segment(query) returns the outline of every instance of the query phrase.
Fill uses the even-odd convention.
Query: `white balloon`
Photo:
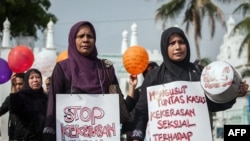
[[[47,77],[51,75],[53,70],[56,63],[56,57],[57,59],[56,51],[54,50],[43,49],[41,52],[36,55],[35,59],[35,63],[34,67],[41,71],[42,75],[46,77]]]

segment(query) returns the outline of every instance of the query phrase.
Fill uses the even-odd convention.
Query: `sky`
[[[168,0],[164,0],[160,1],[156,0],[51,0],[51,5],[49,12],[53,13],[58,19],[54,26],[54,44],[58,52],[61,52],[67,49],[68,43],[68,34],[71,27],[76,22],[84,20],[90,21],[95,26],[97,37],[96,44],[99,54],[106,53],[121,53],[122,32],[127,30],[128,34],[128,41],[130,41],[131,26],[134,22],[137,26],[138,44],[149,50],[160,50],[160,39],[162,31],[161,22],[155,22],[156,10],[164,3],[168,2]],[[226,28],[223,28],[220,23],[216,23],[216,29],[215,36],[211,39],[207,20],[204,19],[202,27],[202,39],[200,42],[201,58],[208,58],[213,61],[215,60],[219,52],[219,48],[223,41],[223,37],[226,32]],[[215,4],[219,4],[225,15],[226,22],[233,11],[231,10],[236,8],[237,4],[222,4],[214,0]],[[195,60],[196,56],[192,31],[187,35],[191,48],[191,61]],[[168,22],[168,26],[178,25],[183,29],[182,21],[185,16],[181,15],[175,20]],[[43,47],[43,35],[40,34],[39,40],[36,43],[36,47]],[[236,14],[232,15],[236,22],[240,21],[239,15]]]

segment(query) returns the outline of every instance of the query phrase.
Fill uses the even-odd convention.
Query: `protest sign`
[[[201,86],[200,82],[180,81],[176,81],[174,82],[161,85],[153,86],[147,88],[147,92],[149,124],[149,132],[151,141],[199,141],[212,141],[212,135],[208,110],[205,96],[204,91]]]
[[[120,135],[119,100],[118,95],[112,94],[56,94],[56,123],[57,141],[71,141],[75,140],[84,141],[116,141],[120,140]]]

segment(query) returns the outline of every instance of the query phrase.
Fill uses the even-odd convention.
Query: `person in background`
[[[45,84],[45,92],[48,93],[50,87],[51,77],[52,76],[50,76],[46,78],[44,82]]]
[[[44,131],[44,141],[56,141],[56,94],[105,94],[109,93],[109,87],[110,83],[109,79],[106,75],[104,65],[101,59],[97,57],[98,53],[96,45],[96,34],[94,26],[88,21],[79,21],[72,26],[69,33],[68,40],[68,58],[64,60],[57,62],[52,73],[51,85],[48,96],[48,106],[45,126]],[[112,62],[108,60],[106,69],[109,73],[112,84],[118,84],[118,82]],[[136,86],[132,86],[131,91],[126,98],[127,106],[133,99],[133,88]],[[131,78],[131,82],[136,79]],[[129,84],[133,85],[132,83]]]
[[[17,74],[13,74],[11,78],[11,93],[13,93],[18,92],[24,88],[24,77],[25,73],[15,73]],[[14,139],[15,122],[15,116],[13,115],[9,112],[8,127],[8,131],[9,141],[15,140]],[[4,115],[6,113],[10,110],[10,96],[8,95],[2,104],[0,108],[0,116]]]
[[[122,129],[122,134],[126,134],[126,139],[127,141],[131,141],[131,135],[134,129],[135,129],[134,118],[135,111],[134,108],[139,98],[141,90],[141,86],[137,88],[136,88],[134,92],[134,101],[136,102],[132,103],[131,104],[131,108],[133,108],[133,109],[130,113],[130,119],[127,123],[123,124]],[[156,62],[152,61],[151,60],[148,64],[147,68],[144,70],[142,74],[145,79],[146,74],[153,69],[158,68],[159,66]],[[137,77],[134,77],[134,79],[137,79]],[[137,85],[137,80],[136,82],[135,80],[136,84],[134,85]]]
[[[13,75],[11,79],[11,93],[14,93],[19,91],[23,89],[24,85],[24,77],[25,73],[17,73]]]
[[[32,68],[25,73],[24,80],[24,89],[20,90],[19,92],[11,93],[10,96],[10,111],[16,118],[16,124],[14,132],[14,136],[15,140],[20,141],[42,141],[42,133],[44,126],[45,119],[47,106],[47,95],[46,95],[42,86],[42,76],[40,71],[36,69]]]
[[[135,108],[135,128],[133,132],[131,137],[133,141],[143,141],[145,137],[145,133],[148,121],[148,114],[147,91],[147,87],[157,85],[168,83],[175,81],[200,81],[201,71],[203,68],[202,66],[198,66],[190,61],[190,48],[188,40],[183,32],[184,31],[177,27],[170,27],[163,32],[161,36],[161,52],[163,59],[163,63],[157,68],[149,72],[142,83],[140,96]],[[236,98],[226,103],[216,103],[212,101],[206,97],[207,104],[209,112],[215,112],[225,110],[231,108],[236,101]],[[249,85],[244,80],[240,86],[238,96],[246,96]]]

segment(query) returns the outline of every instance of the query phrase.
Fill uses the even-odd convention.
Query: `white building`
[[[50,75],[55,64],[57,55],[56,54],[56,48],[54,47],[53,40],[53,22],[51,21],[48,23],[47,28],[48,28],[47,35],[46,45],[40,52],[39,48],[34,47],[33,43],[34,41],[29,38],[24,38],[24,40],[21,38],[17,38],[17,40],[16,45],[11,45],[10,34],[10,29],[11,23],[6,19],[3,25],[4,27],[3,32],[2,43],[0,47],[0,57],[5,60],[7,61],[8,59],[8,55],[12,48],[18,45],[26,45],[30,47],[33,52],[35,59],[32,67],[37,68],[42,72],[44,80],[46,79],[44,78]],[[1,135],[0,137],[1,141],[8,141],[8,124],[9,112],[6,113],[6,114],[0,117],[0,129]],[[9,81],[5,83],[0,85],[0,100],[1,106],[5,98],[10,94],[11,86],[11,82]]]
[[[12,47],[11,48],[10,41],[10,23],[7,18],[3,24],[4,28],[3,31],[2,43],[0,47],[0,57],[3,59],[7,60],[8,56],[9,53]],[[0,118],[0,127],[1,127],[0,131],[2,135],[2,137],[0,137],[1,140],[6,141],[7,141],[8,137],[7,131],[8,123],[8,117],[9,117],[8,113],[1,117]],[[0,99],[1,105],[10,92],[10,82],[6,82],[6,83],[0,85]],[[4,127],[6,128],[1,128]]]
[[[225,61],[232,65],[240,74],[247,69],[250,69],[248,64],[247,63],[248,54],[247,45],[245,45],[240,56],[238,56],[238,51],[239,53],[240,46],[245,36],[245,34],[238,31],[232,35],[232,31],[235,26],[236,25],[234,19],[230,16],[227,22],[227,31],[224,36],[223,41],[220,47],[220,52],[217,57],[218,62],[219,61]],[[249,108],[250,96],[248,92],[248,95],[244,97],[240,98],[237,98],[236,104],[231,108],[225,111],[219,112],[217,112],[213,122],[214,126],[214,130],[213,132],[215,141],[222,141],[225,139],[221,138],[217,138],[221,136],[220,134],[223,128],[224,124],[240,124],[249,125],[250,123],[250,113]],[[242,78],[248,82],[246,83],[250,84],[250,77]]]
[[[122,54],[111,54],[107,53],[101,54],[98,56],[101,58],[105,58],[111,60],[113,63],[114,64],[117,76],[119,79],[119,83],[122,91],[125,95],[127,94],[128,86],[128,82],[129,74],[125,69],[123,65],[123,61],[122,56],[123,54],[126,50],[127,49],[132,46],[140,45],[137,36],[137,27],[136,23],[134,23],[131,25],[131,29],[130,44],[128,38],[128,34],[127,30],[124,30],[122,33],[121,53]],[[149,57],[149,61],[154,61],[158,63],[159,64],[161,64],[162,60],[162,56],[160,52],[161,51],[156,50],[150,51],[152,50],[147,50]],[[139,74],[138,77],[138,82],[137,86],[140,86],[143,80],[143,78],[142,74]]]

